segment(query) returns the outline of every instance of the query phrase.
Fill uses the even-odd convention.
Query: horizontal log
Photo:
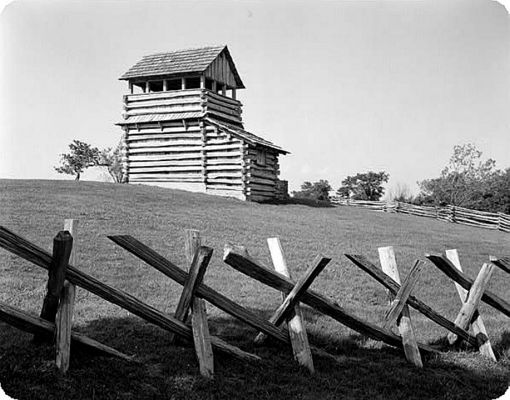
[[[242,155],[239,149],[229,149],[221,151],[214,151],[210,149],[206,151],[206,156],[208,159],[211,158],[219,158],[230,159],[235,158],[240,159]]]
[[[124,110],[123,114],[130,116],[144,115],[163,114],[173,113],[194,112],[198,112],[202,111],[202,104],[199,102],[190,102],[189,104],[183,103],[177,103],[166,105],[161,105],[150,107],[145,107],[144,105],[140,104],[134,107],[132,106]]]
[[[53,336],[55,332],[55,324],[47,321],[39,317],[33,316],[25,312],[10,306],[0,301],[0,319],[6,323],[23,331],[34,334],[38,336]],[[129,361],[135,361],[133,357],[125,354],[92,339],[80,333],[75,332],[71,332],[71,341],[72,345],[80,345],[90,350]]]
[[[202,146],[202,142],[201,138],[197,136],[198,137],[183,140],[179,139],[174,139],[170,138],[165,140],[146,140],[133,142],[129,144],[129,149],[146,148],[150,149],[155,148],[165,147],[184,146]]]
[[[235,109],[227,107],[222,106],[224,105],[219,105],[213,102],[209,101],[205,102],[206,112],[211,111],[221,112],[221,113],[229,115],[238,116],[242,113],[242,109]]]
[[[469,291],[473,283],[473,280],[460,271],[447,259],[439,255],[426,254],[426,257],[437,267],[451,279],[456,282],[465,289]],[[509,303],[495,294],[488,290],[485,290],[481,300],[488,304],[508,317],[510,317],[510,303]]]
[[[208,109],[206,115],[212,115],[218,117],[222,119],[228,120],[233,122],[238,123],[242,121],[241,117],[234,116],[230,115],[224,113]]]
[[[153,158],[163,156],[171,156],[180,154],[184,154],[191,158],[192,157],[202,158],[201,146],[196,146],[194,147],[181,148],[179,147],[162,148],[144,149],[139,149],[129,150],[128,157],[130,160],[134,156],[141,156],[142,158],[146,156],[153,156]]]
[[[273,187],[269,186],[264,186],[255,184],[248,182],[247,184],[247,188],[250,192],[254,193],[269,194],[275,193],[276,190],[274,186]]]
[[[162,92],[157,92],[133,94],[127,95],[125,98],[128,104],[134,102],[143,102],[153,100],[157,100],[175,98],[183,98],[196,96],[200,97],[202,95],[202,91],[199,89],[187,89],[185,90],[172,91]]]
[[[444,317],[420,300],[411,295],[409,296],[407,304],[415,309],[439,325],[456,334],[477,348],[477,339],[466,331],[457,326],[451,321]],[[367,273],[384,286],[395,295],[397,294],[401,286],[369,261],[364,256],[358,255],[353,255],[345,254],[345,256],[357,266]]]
[[[236,169],[224,169],[214,168],[214,169],[209,166],[207,166],[207,171],[208,177],[213,177],[234,178],[241,179],[243,175],[241,170],[238,166]]]
[[[206,103],[209,104],[213,104],[221,106],[231,110],[235,110],[240,111],[242,110],[242,106],[240,106],[240,103],[234,103],[228,102],[209,96],[204,96],[203,98]]]
[[[158,137],[166,137],[175,135],[177,137],[181,137],[185,138],[190,137],[194,137],[197,135],[201,135],[201,130],[198,125],[191,125],[191,122],[187,122],[186,130],[181,120],[177,126],[172,126],[168,127],[162,124],[169,123],[167,122],[163,122],[159,125],[153,128],[147,128],[145,124],[139,126],[142,128],[139,130],[133,127],[129,129],[127,137],[128,140],[137,140],[142,139],[145,137],[151,138],[151,136]]]
[[[195,171],[200,174],[202,170],[202,165],[188,166],[166,166],[140,167],[134,168],[130,164],[129,170],[130,174],[139,173],[173,173],[184,172],[188,173],[189,172]]]
[[[118,289],[113,288],[86,274],[80,271],[71,265],[68,265],[66,279],[70,282],[85,289],[109,302],[115,304],[137,316],[164,329],[177,334],[189,340],[192,340],[192,335],[191,328],[180,321],[142,302],[136,298]],[[1,247],[32,263],[45,269],[48,269],[51,262],[51,255],[45,251],[10,231],[4,227],[0,225],[0,247]],[[230,345],[217,337],[211,337],[211,342],[216,349],[228,354],[244,360],[249,360],[253,361],[260,360],[260,357],[243,351],[234,346]]]
[[[382,329],[349,313],[337,304],[325,297],[309,289],[302,295],[301,302],[306,304],[331,317],[349,328],[376,340],[382,341],[392,346],[402,348],[403,346],[401,337],[390,332]],[[226,246],[223,260],[235,269],[251,277],[268,286],[288,294],[295,285],[290,279],[259,264],[253,260],[236,253],[232,248]],[[438,352],[433,347],[423,344],[418,344],[422,350],[430,352]]]
[[[269,323],[264,319],[260,317],[229,299],[203,283],[196,288],[196,295],[208,301],[213,305],[253,327],[267,334],[284,343],[289,343],[288,335],[284,331]],[[130,236],[126,235],[120,236],[108,236],[109,239],[126,250],[142,260],[179,284],[184,285],[188,275],[187,273],[169,261],[147,246]]]
[[[202,108],[199,106],[175,107],[167,107],[163,108],[163,107],[156,109],[138,109],[130,111],[126,111],[122,113],[123,118],[128,117],[148,115],[171,114],[194,113],[202,112]]]
[[[232,181],[234,180],[220,179],[211,179],[207,178],[207,188],[210,189],[215,190],[213,189],[222,190],[242,190],[242,181],[240,180]]]
[[[130,169],[138,168],[157,167],[171,167],[194,166],[202,166],[201,159],[193,159],[189,160],[185,160],[163,161],[128,161],[128,165]]]
[[[152,145],[145,146],[133,147],[129,147],[128,151],[128,155],[142,153],[154,154],[163,152],[164,153],[171,153],[194,152],[201,152],[202,148],[201,141],[194,144],[190,143],[185,145],[173,145],[169,143],[156,146],[150,146]]]
[[[217,183],[213,181],[209,182],[209,180],[208,179],[206,187],[207,193],[211,192],[212,191],[225,191],[238,192],[242,192],[243,190],[242,186],[241,184],[235,185],[230,185],[222,183]]]
[[[221,102],[230,104],[234,105],[238,107],[242,107],[242,103],[240,101],[223,96],[208,90],[206,90],[204,94],[205,98],[209,99],[209,98],[217,100]]]
[[[201,133],[199,129],[195,128],[189,128],[189,130],[183,131],[182,127],[181,130],[173,132],[167,132],[159,130],[159,133],[146,133],[130,134],[127,138],[128,143],[137,142],[142,142],[146,140],[168,140],[166,139],[175,140],[197,139],[201,140]]]
[[[222,164],[221,165],[209,164],[209,160],[206,161],[208,171],[214,171],[220,173],[220,172],[224,172],[228,174],[233,174],[233,175],[241,177],[242,176],[242,172],[241,165],[239,164],[230,165]]]
[[[218,166],[218,169],[222,167],[223,166],[234,167],[238,167],[236,168],[241,169],[241,159],[239,158],[210,158],[206,156],[207,164],[208,168],[210,168],[214,166]],[[212,168],[213,170],[216,168]]]
[[[259,170],[255,168],[249,168],[248,170],[250,175],[255,177],[267,179],[275,179],[277,176],[276,172],[278,172],[274,169],[266,170]]]
[[[181,97],[170,98],[166,98],[155,100],[139,101],[133,102],[129,102],[124,104],[124,109],[129,110],[141,108],[151,108],[171,106],[178,105],[200,105],[204,102],[200,97],[190,96]]]
[[[148,174],[140,174],[132,173],[128,172],[129,176],[130,182],[141,181],[147,181],[145,182],[154,181],[158,181],[189,182],[201,182],[203,175],[201,174],[164,174],[160,173]]]
[[[210,145],[207,143],[205,147],[205,149],[208,153],[209,151],[226,150],[232,149],[236,150],[239,150],[240,147],[238,143],[231,143],[219,145]]]
[[[276,178],[274,179],[266,179],[250,176],[248,174],[247,181],[251,184],[258,184],[270,186],[272,187],[276,185]]]
[[[129,183],[136,184],[145,184],[156,185],[159,183],[163,183],[167,184],[174,183],[203,183],[203,177],[191,178],[181,178],[177,179],[171,178],[153,178],[155,179],[147,178],[138,179],[129,177]]]
[[[193,152],[191,153],[162,154],[138,155],[133,154],[129,155],[129,162],[141,162],[160,161],[164,161],[187,160],[201,160],[202,156],[201,152]]]
[[[231,139],[226,138],[228,137],[216,137],[218,138],[207,139],[206,144],[206,146],[221,145],[235,144],[239,147],[240,147],[241,140],[231,138]]]

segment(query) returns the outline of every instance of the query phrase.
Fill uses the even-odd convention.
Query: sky
[[[245,129],[274,142],[292,153],[280,158],[281,178],[288,180],[290,189],[295,191],[305,181],[327,179],[335,190],[346,176],[369,171],[387,171],[390,175],[389,189],[406,184],[415,192],[417,181],[438,176],[448,161],[455,144],[473,143],[488,157],[496,159],[498,168],[510,168],[510,18],[502,4],[488,0],[390,1],[120,1],[16,1],[6,5],[0,17],[0,178],[73,179],[56,173],[54,168],[72,140],[77,139],[101,148],[116,146],[122,130],[113,124],[121,120],[122,95],[127,93],[127,84],[117,78],[146,54],[207,45],[227,44],[246,88],[237,92],[242,104]]]

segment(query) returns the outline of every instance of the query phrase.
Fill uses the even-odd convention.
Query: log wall
[[[201,131],[197,120],[184,123],[180,121],[172,121],[161,124],[150,123],[127,127],[126,139],[127,171],[130,183],[145,183],[194,191],[206,191],[202,175],[202,142]]]
[[[246,174],[246,186],[245,190],[247,199],[253,201],[265,201],[275,199],[276,195],[276,187],[279,171],[278,155],[263,148],[252,146],[247,146],[245,150]],[[265,152],[265,165],[258,163],[258,152]]]
[[[210,115],[217,118],[238,126],[242,126],[242,104],[238,101],[216,93],[206,89],[190,89],[186,90],[181,90],[151,93],[133,94],[124,96],[124,111],[122,115],[127,124],[132,119],[138,117],[164,115],[171,119],[173,115],[177,119],[182,119],[182,116],[191,113],[203,116]]]
[[[245,195],[243,187],[242,151],[243,145],[242,141],[212,126],[204,126],[203,130],[205,134],[204,151],[204,157],[206,192],[213,195],[230,196],[245,200]]]
[[[130,124],[124,126],[125,132],[123,139],[123,162],[128,182],[148,184],[172,188],[209,193],[214,195],[229,196],[252,201],[264,201],[276,199],[276,187],[279,173],[278,154],[264,147],[254,145],[215,126],[206,125],[201,118],[190,119],[173,121]],[[265,153],[265,163],[259,162],[261,152]]]

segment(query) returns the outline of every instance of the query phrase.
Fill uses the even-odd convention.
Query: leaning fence
[[[401,281],[393,247],[378,248],[381,270],[362,255],[344,254],[351,262],[384,286],[392,299],[387,308],[382,326],[366,320],[344,308],[332,299],[309,288],[314,280],[330,263],[331,259],[319,253],[309,264],[305,273],[297,279],[293,279],[284,251],[278,238],[268,238],[268,244],[274,268],[269,268],[251,257],[246,247],[225,244],[223,262],[234,269],[282,293],[282,303],[268,320],[220,293],[204,283],[204,276],[213,252],[212,248],[202,245],[199,231],[187,230],[184,236],[184,246],[187,262],[185,268],[180,268],[151,248],[129,235],[107,236],[113,242],[183,287],[174,315],[161,312],[125,292],[105,284],[80,270],[76,264],[77,220],[66,220],[65,229],[55,236],[51,254],[6,228],[0,225],[0,247],[31,263],[48,271],[47,288],[39,318],[0,301],[0,320],[35,335],[34,340],[51,342],[55,348],[55,364],[63,375],[68,370],[72,342],[107,355],[137,362],[137,358],[125,354],[74,331],[72,322],[75,298],[75,286],[80,287],[167,331],[172,344],[179,336],[193,343],[200,374],[210,378],[214,377],[214,353],[217,351],[245,362],[261,362],[260,356],[245,351],[209,333],[206,301],[250,326],[258,333],[254,338],[255,343],[262,344],[268,336],[293,352],[295,361],[314,373],[313,355],[337,358],[309,342],[300,302],[365,336],[403,350],[405,358],[417,367],[423,367],[422,353],[438,353],[442,349],[416,341],[409,310],[410,306],[447,331],[450,345],[464,340],[490,360],[496,360],[482,317],[478,311],[479,302],[484,302],[510,318],[510,303],[487,288],[494,266],[510,274],[510,258],[491,257],[482,267],[474,280],[463,274],[456,249],[447,250],[445,255],[426,255],[427,259],[451,279],[462,301],[462,305],[456,319],[451,321],[429,305],[412,295],[425,261],[416,260],[410,273]]]
[[[345,199],[337,197],[333,197],[331,201],[334,204],[359,207],[370,209],[376,211],[398,213],[413,215],[424,217],[433,218],[444,221],[489,229],[498,230],[505,232],[510,233],[510,215],[502,213],[496,213],[481,211],[450,205],[441,207],[437,206],[421,206],[403,202],[391,201],[369,201]]]

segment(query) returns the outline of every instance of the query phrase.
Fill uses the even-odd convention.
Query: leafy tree
[[[473,144],[455,145],[448,165],[442,171],[440,177],[426,180],[418,182],[421,192],[419,196],[422,202],[431,203],[438,205],[449,204],[471,208],[483,209],[484,200],[491,196],[494,180],[502,173],[495,168],[495,162],[493,159],[481,160],[482,153]]]
[[[105,149],[100,152],[99,159],[99,165],[107,167],[109,173],[113,180],[117,183],[121,183],[125,182],[125,177],[123,171],[122,159],[121,146],[120,142],[114,149],[110,148]]]
[[[487,184],[488,188],[483,197],[478,203],[478,209],[481,210],[493,212],[502,212],[510,215],[510,168],[508,168],[504,171],[499,171],[493,175]]]
[[[297,198],[313,199],[314,200],[329,201],[329,193],[332,189],[328,181],[326,180],[319,180],[319,181],[312,183],[308,181],[304,182],[301,186],[301,191],[293,192],[293,196]]]
[[[98,165],[100,154],[98,149],[78,140],[74,140],[69,146],[70,152],[66,154],[61,154],[60,166],[54,168],[55,170],[60,173],[75,175],[75,180],[79,180],[82,172],[89,167]]]
[[[381,184],[388,182],[389,178],[389,174],[383,171],[377,172],[370,171],[366,173],[359,173],[354,176],[348,176],[341,182],[342,186],[337,191],[338,195],[345,198],[351,198],[357,200],[365,200],[376,201],[380,199],[384,193],[384,188]]]

